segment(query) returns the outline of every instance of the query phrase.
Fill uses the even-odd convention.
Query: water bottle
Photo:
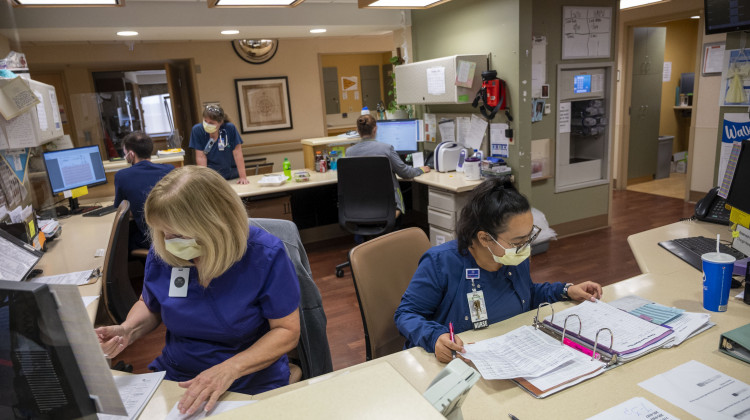
[[[338,151],[334,150],[330,152],[330,169],[333,170],[337,170]]]
[[[370,112],[367,106],[364,106],[361,111],[361,115],[366,115],[370,114]]]
[[[289,159],[285,157],[283,163],[283,173],[286,178],[287,176],[287,180],[291,179],[291,163],[287,160]]]

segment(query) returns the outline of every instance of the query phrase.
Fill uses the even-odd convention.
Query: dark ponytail
[[[479,231],[484,231],[496,236],[506,230],[510,217],[528,212],[532,209],[527,199],[515,189],[511,182],[504,178],[489,178],[475,188],[469,201],[463,208],[457,225],[456,232],[459,252],[464,255],[468,254],[468,250]]]

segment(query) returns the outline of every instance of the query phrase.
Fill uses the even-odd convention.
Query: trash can
[[[670,174],[670,168],[672,157],[672,151],[674,136],[658,136],[657,165],[655,179],[669,178]]]

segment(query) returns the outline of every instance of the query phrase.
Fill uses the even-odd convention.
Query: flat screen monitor
[[[98,146],[87,146],[76,148],[47,152],[43,153],[48,177],[53,194],[85,186],[90,187],[106,183],[107,181],[101,156]],[[69,198],[70,213],[77,213],[85,211],[79,208],[77,198]],[[62,209],[58,209],[59,214]]]
[[[745,213],[750,213],[750,140],[743,141],[741,150],[729,192],[727,196],[727,204]]]
[[[376,140],[380,142],[392,145],[397,153],[409,153],[418,151],[417,145],[419,138],[419,120],[386,120],[377,122],[377,131]]]
[[[97,419],[97,412],[120,415],[127,414],[90,323],[76,286],[0,281],[0,419]]]
[[[704,0],[705,20],[705,33],[710,34],[731,32],[750,29],[750,4],[744,0]]]
[[[592,78],[591,75],[574,75],[574,94],[583,93],[591,93],[591,82]]]

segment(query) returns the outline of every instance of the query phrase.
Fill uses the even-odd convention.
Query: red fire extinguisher
[[[498,111],[503,110],[507,108],[507,101],[506,86],[504,81],[497,78],[497,72],[493,70],[482,72],[482,85],[475,98],[472,104],[473,108],[479,106],[479,109],[483,116],[491,120],[496,115]],[[478,104],[481,100],[483,104]]]

